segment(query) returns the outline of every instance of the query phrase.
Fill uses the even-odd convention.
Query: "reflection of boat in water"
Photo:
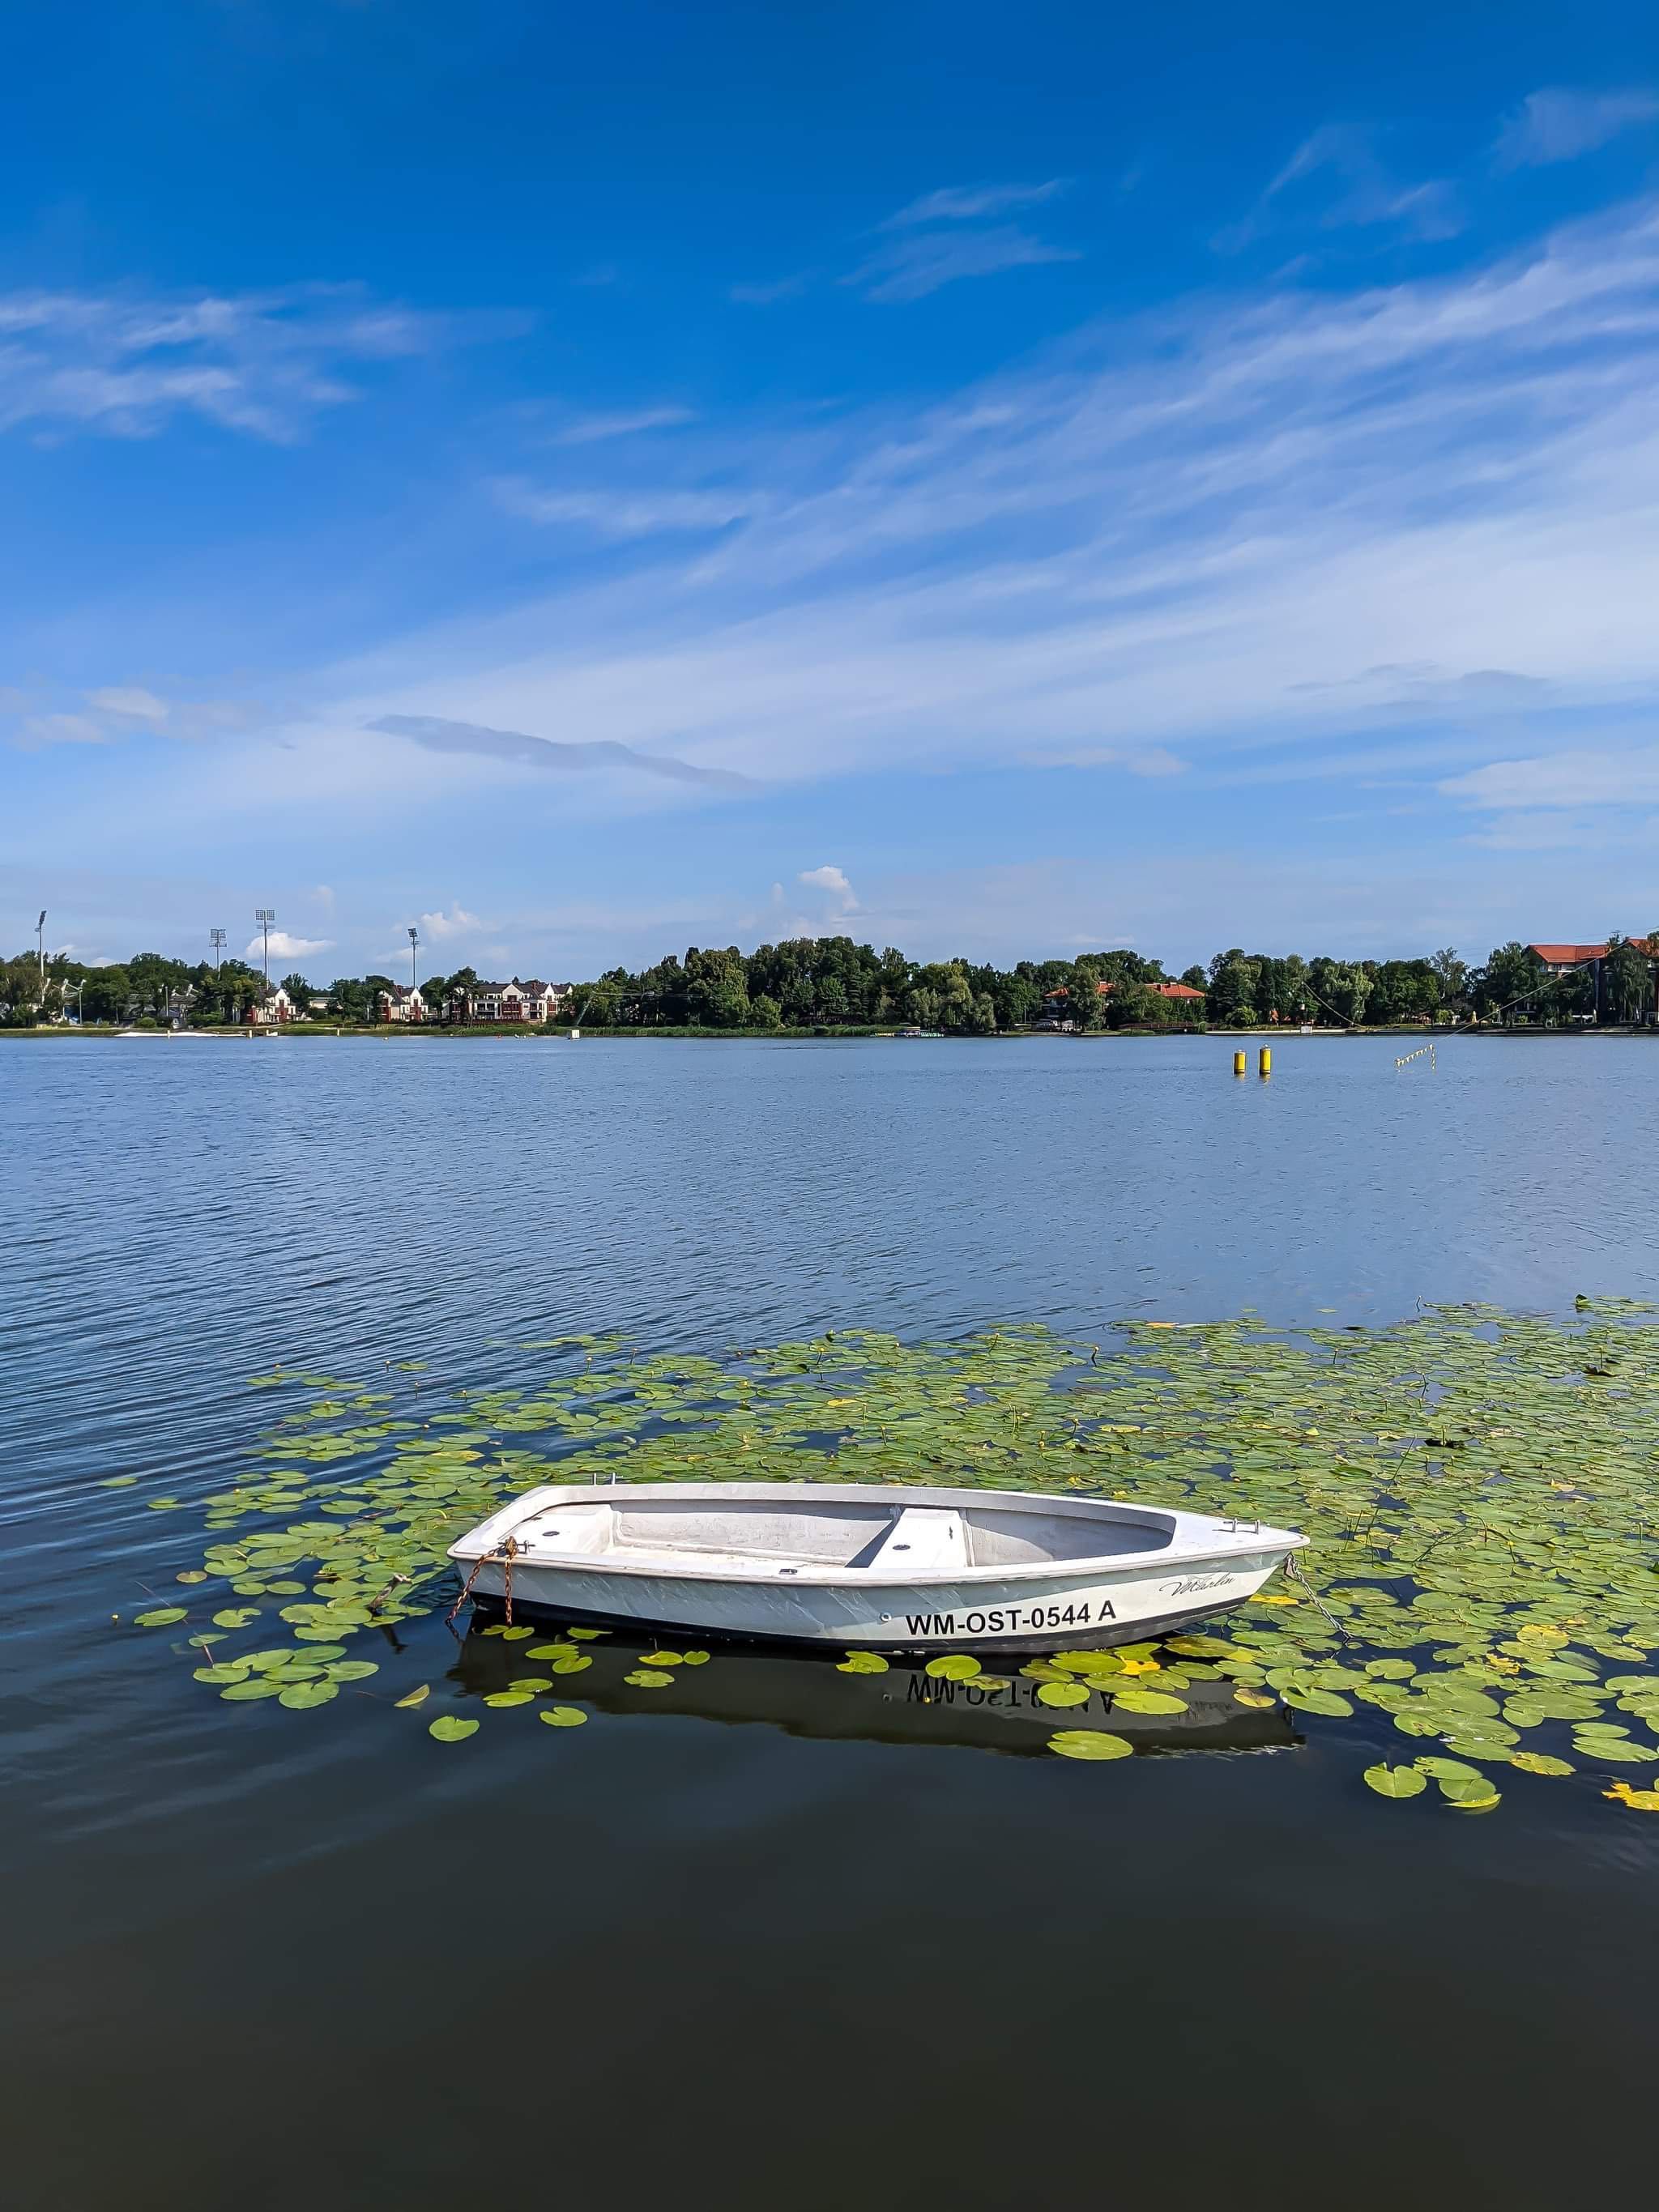
[[[1291,1750],[1299,1742],[1287,1708],[1241,1706],[1225,1680],[1192,1680],[1178,1692],[1187,1710],[1170,1716],[1127,1712],[1115,1706],[1109,1691],[1091,1688],[1086,1701],[1056,1709],[1039,1701],[1040,1681],[1018,1674],[959,1681],[932,1678],[921,1664],[893,1663],[882,1674],[844,1674],[829,1656],[745,1648],[717,1650],[706,1665],[662,1667],[671,1680],[661,1686],[641,1687],[624,1678],[640,1669],[653,1645],[617,1635],[583,1645],[593,1665],[556,1681],[547,1696],[628,1719],[669,1714],[730,1725],[761,1724],[803,1738],[981,1748],[1012,1754],[1044,1754],[1052,1735],[1071,1729],[1109,1730],[1150,1753]],[[545,1665],[519,1645],[475,1631],[463,1646],[462,1666],[467,1686],[481,1692],[505,1689],[514,1675],[544,1675]]]
[[[1000,1657],[1073,1645],[1109,1646],[1193,1623],[1243,1603],[1306,1538],[1260,1523],[1081,1496],[944,1486],[822,1483],[667,1482],[538,1488],[509,1503],[450,1547],[476,1595],[560,1616],[617,1623],[675,1636],[925,1652],[975,1651]]]

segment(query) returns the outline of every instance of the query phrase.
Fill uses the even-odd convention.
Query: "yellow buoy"
[[[1270,1048],[1265,1046],[1260,1048],[1259,1056],[1259,1075],[1264,1078],[1270,1076],[1272,1070],[1272,1055]]]
[[[1235,1052],[1233,1058],[1233,1071],[1236,1077],[1244,1076],[1246,1066],[1246,1054],[1243,1049]]]

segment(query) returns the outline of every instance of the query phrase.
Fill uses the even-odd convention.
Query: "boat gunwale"
[[[556,1503],[605,1503],[621,1496],[694,1501],[773,1499],[805,1488],[824,1503],[892,1503],[896,1498],[955,1510],[965,1504],[1006,1504],[1032,1511],[1057,1509],[1081,1519],[1126,1519],[1143,1525],[1154,1518],[1171,1524],[1170,1545],[1133,1552],[1108,1552],[1060,1559],[979,1566],[956,1565],[936,1572],[849,1568],[846,1563],[791,1562],[793,1570],[697,1566],[692,1553],[665,1565],[660,1553],[631,1562],[615,1553],[514,1553],[528,1569],[605,1575],[623,1579],[709,1581],[743,1586],[861,1589],[998,1585],[1084,1577],[1149,1575],[1173,1570],[1189,1572],[1263,1553],[1294,1553],[1310,1541],[1301,1533],[1253,1523],[1229,1531],[1220,1517],[1109,1498],[1060,1498],[1051,1494],[912,1485],[803,1485],[768,1483],[541,1485],[500,1510],[448,1549],[449,1559],[468,1564],[505,1561],[499,1544],[514,1533],[510,1522],[487,1549],[474,1539],[518,1506],[541,1511]]]

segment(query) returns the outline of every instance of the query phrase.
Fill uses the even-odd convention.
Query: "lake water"
[[[1560,1310],[1581,1290],[1659,1297],[1650,1201],[1659,1054],[1639,1040],[1455,1039],[1396,1069],[1411,1041],[1287,1037],[1268,1083],[1231,1077],[1230,1041],[780,1043],[67,1040],[0,1046],[5,1357],[0,1367],[6,1966],[1,2007],[9,2202],[24,2208],[444,2207],[458,2195],[748,2212],[896,2212],[919,2203],[1009,2212],[1114,2203],[1560,2207],[1651,2182],[1652,1964],[1659,1928],[1659,1826],[1559,1788],[1513,1793],[1486,1820],[1402,1820],[1317,1735],[1285,1756],[1148,1757],[1103,1770],[1036,1756],[963,1712],[854,1703],[869,1686],[799,1662],[720,1659],[670,1710],[596,1696],[595,1725],[566,1734],[500,1725],[449,1751],[364,1697],[308,1715],[222,1706],[164,1638],[125,1625],[201,1549],[199,1516],[146,1510],[157,1485],[187,1502],[222,1486],[273,1412],[244,1379],[276,1359],[400,1390],[426,1396],[524,1378],[523,1340],[619,1328],[651,1348],[720,1349],[860,1324],[928,1338],[1034,1319],[1096,1340],[1118,1316],[1383,1322],[1437,1298]],[[457,1664],[436,1619],[409,1632]]]

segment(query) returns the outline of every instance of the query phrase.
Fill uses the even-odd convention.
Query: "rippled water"
[[[1091,1336],[1121,1314],[1383,1321],[1435,1297],[1561,1308],[1581,1289],[1659,1296],[1650,1198],[1659,1054],[1642,1041],[1455,1039],[1405,1069],[1389,1040],[1278,1039],[1272,1081],[1234,1081],[1224,1042],[733,1044],[155,1040],[0,1045],[6,1343],[0,1374],[3,1832],[8,2195],[28,2207],[441,2204],[458,2191],[821,2212],[934,2203],[1000,2211],[1152,2192],[1164,2201],[1543,2205],[1591,2202],[1652,2166],[1640,2142],[1586,2144],[1571,2118],[1581,2089],[1603,2113],[1644,2111],[1659,1843],[1636,1816],[1589,1819],[1571,1792],[1516,1792],[1487,1820],[1407,1820],[1311,1742],[1082,1768],[1035,1756],[963,1698],[920,1704],[796,1662],[721,1657],[665,1708],[597,1695],[593,1726],[568,1733],[501,1728],[447,1753],[362,1698],[305,1716],[221,1706],[161,1639],[118,1626],[199,1549],[199,1521],[97,1483],[131,1472],[187,1501],[222,1485],[270,1414],[243,1378],[276,1358],[426,1395],[519,1376],[523,1339],[621,1327],[653,1347],[720,1348],[858,1323],[926,1336],[1033,1318]]]

